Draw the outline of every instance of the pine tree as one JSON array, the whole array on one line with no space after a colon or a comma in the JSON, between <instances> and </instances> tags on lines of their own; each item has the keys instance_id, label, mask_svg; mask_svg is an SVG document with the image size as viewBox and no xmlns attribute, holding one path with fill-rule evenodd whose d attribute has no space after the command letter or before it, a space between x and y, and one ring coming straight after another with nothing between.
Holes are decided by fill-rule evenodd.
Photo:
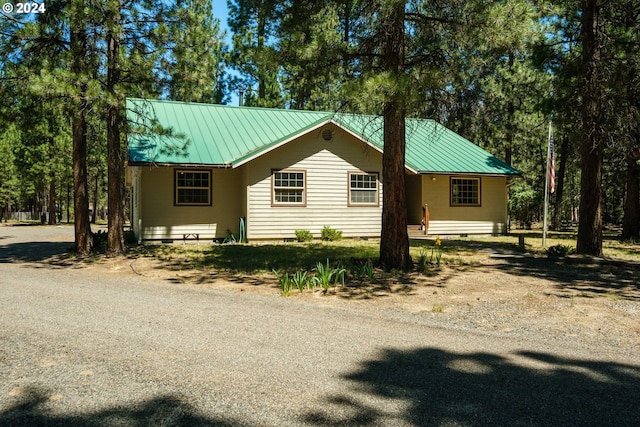
<instances>
[{"instance_id":1,"label":"pine tree","mask_svg":"<svg viewBox=\"0 0 640 427\"><path fill-rule=\"evenodd\" d=\"M284 107L284 101L280 91L278 54L274 46L273 39L276 35L276 29L280 22L278 11L284 2L277 0L237 0L229 2L229 26L233 33L233 49L230 55L229 62L242 76L232 84L235 89L253 93L253 86L257 85L255 98L247 99L244 105L253 105L263 107Z\"/></svg>"},{"instance_id":2,"label":"pine tree","mask_svg":"<svg viewBox=\"0 0 640 427\"><path fill-rule=\"evenodd\" d=\"M213 103L222 103L224 96L222 84L223 71L223 59L225 47L218 20L213 16L212 3L207 0L180 0L168 16L170 44L169 58L164 65L169 79L168 86L170 100L191 101Z\"/></svg>"}]
</instances>

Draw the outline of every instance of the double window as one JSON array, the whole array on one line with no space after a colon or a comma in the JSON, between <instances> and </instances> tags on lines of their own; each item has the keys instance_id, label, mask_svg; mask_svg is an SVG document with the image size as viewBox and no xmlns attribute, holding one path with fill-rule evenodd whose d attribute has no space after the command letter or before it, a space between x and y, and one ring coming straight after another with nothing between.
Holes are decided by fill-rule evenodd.
<instances>
[{"instance_id":1,"label":"double window","mask_svg":"<svg viewBox=\"0 0 640 427\"><path fill-rule=\"evenodd\" d=\"M187 170L178 170L175 170L175 205L190 206L211 206L211 170L203 170L199 171Z\"/></svg>"},{"instance_id":2,"label":"double window","mask_svg":"<svg viewBox=\"0 0 640 427\"><path fill-rule=\"evenodd\" d=\"M302 170L279 170L272 173L272 206L306 206L307 194L306 171ZM379 182L377 173L349 172L348 177L347 189L348 193L348 206L379 206Z\"/></svg>"},{"instance_id":3,"label":"double window","mask_svg":"<svg viewBox=\"0 0 640 427\"><path fill-rule=\"evenodd\" d=\"M272 205L298 205L302 206L306 205L306 171L274 171L272 177Z\"/></svg>"},{"instance_id":4,"label":"double window","mask_svg":"<svg viewBox=\"0 0 640 427\"><path fill-rule=\"evenodd\" d=\"M481 206L480 178L455 178L451 177L451 206Z\"/></svg>"},{"instance_id":5,"label":"double window","mask_svg":"<svg viewBox=\"0 0 640 427\"><path fill-rule=\"evenodd\" d=\"M349 172L349 206L379 206L378 176L378 173Z\"/></svg>"}]
</instances>

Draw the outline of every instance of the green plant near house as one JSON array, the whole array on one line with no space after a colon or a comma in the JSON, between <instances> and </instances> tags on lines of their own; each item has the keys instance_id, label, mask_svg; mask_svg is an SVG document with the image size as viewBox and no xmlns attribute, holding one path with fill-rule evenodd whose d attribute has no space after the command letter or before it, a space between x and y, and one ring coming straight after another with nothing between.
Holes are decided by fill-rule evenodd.
<instances>
[{"instance_id":1,"label":"green plant near house","mask_svg":"<svg viewBox=\"0 0 640 427\"><path fill-rule=\"evenodd\" d=\"M316 274L313 278L314 283L322 288L325 293L328 290L333 280L335 274L334 270L330 266L328 258L326 264L326 265L319 261L314 270L315 270Z\"/></svg>"},{"instance_id":2,"label":"green plant near house","mask_svg":"<svg viewBox=\"0 0 640 427\"><path fill-rule=\"evenodd\" d=\"M138 241L136 237L134 232L130 230L128 230L124 232L124 241L126 246L128 247L137 245Z\"/></svg>"},{"instance_id":3,"label":"green plant near house","mask_svg":"<svg viewBox=\"0 0 640 427\"><path fill-rule=\"evenodd\" d=\"M435 245L431 253L431 260L433 260L434 256L434 251L435 253L435 262L437 266L440 266L442 257L442 253L441 240L439 236L436 236Z\"/></svg>"},{"instance_id":4,"label":"green plant near house","mask_svg":"<svg viewBox=\"0 0 640 427\"><path fill-rule=\"evenodd\" d=\"M102 230L98 230L92 233L92 242L94 252L104 253L107 249L108 239L108 235L107 231Z\"/></svg>"},{"instance_id":5,"label":"green plant near house","mask_svg":"<svg viewBox=\"0 0 640 427\"><path fill-rule=\"evenodd\" d=\"M301 292L306 288L312 288L311 279L307 271L298 271L293 275L291 277L291 281L296 288Z\"/></svg>"},{"instance_id":6,"label":"green plant near house","mask_svg":"<svg viewBox=\"0 0 640 427\"><path fill-rule=\"evenodd\" d=\"M334 241L341 240L342 238L342 232L343 231L334 229L328 226L324 226L322 230L321 231L321 239L325 241Z\"/></svg>"},{"instance_id":7,"label":"green plant near house","mask_svg":"<svg viewBox=\"0 0 640 427\"><path fill-rule=\"evenodd\" d=\"M425 248L420 248L420 253L417 264L417 270L420 272L425 272L427 268L428 261Z\"/></svg>"},{"instance_id":8,"label":"green plant near house","mask_svg":"<svg viewBox=\"0 0 640 427\"><path fill-rule=\"evenodd\" d=\"M350 276L357 279L361 279L360 270L361 270L360 265L359 265L352 260L348 264L348 271Z\"/></svg>"},{"instance_id":9,"label":"green plant near house","mask_svg":"<svg viewBox=\"0 0 640 427\"><path fill-rule=\"evenodd\" d=\"M296 240L299 242L309 242L313 240L313 235L310 230L295 230Z\"/></svg>"},{"instance_id":10,"label":"green plant near house","mask_svg":"<svg viewBox=\"0 0 640 427\"><path fill-rule=\"evenodd\" d=\"M282 295L286 296L290 294L293 284L291 278L287 272L281 274L275 270L272 270L276 277L279 283L279 287L281 291Z\"/></svg>"},{"instance_id":11,"label":"green plant near house","mask_svg":"<svg viewBox=\"0 0 640 427\"><path fill-rule=\"evenodd\" d=\"M373 265L371 261L369 261L362 267L365 274L369 282L374 282L375 277L374 276L374 270Z\"/></svg>"},{"instance_id":12,"label":"green plant near house","mask_svg":"<svg viewBox=\"0 0 640 427\"><path fill-rule=\"evenodd\" d=\"M362 280L367 277L370 282L373 282L374 278L374 274L373 263L371 259L366 259L352 258L348 265L348 270L350 275L358 280Z\"/></svg>"},{"instance_id":13,"label":"green plant near house","mask_svg":"<svg viewBox=\"0 0 640 427\"><path fill-rule=\"evenodd\" d=\"M345 283L346 270L342 265L338 265L338 267L334 269L334 284L336 287L339 283L340 284L344 287Z\"/></svg>"}]
</instances>

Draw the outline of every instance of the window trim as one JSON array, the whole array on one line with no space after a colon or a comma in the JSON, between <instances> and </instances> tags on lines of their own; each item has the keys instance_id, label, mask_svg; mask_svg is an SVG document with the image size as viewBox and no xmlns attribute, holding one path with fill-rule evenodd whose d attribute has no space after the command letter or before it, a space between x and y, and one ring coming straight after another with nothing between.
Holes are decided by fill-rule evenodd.
<instances>
[{"instance_id":1,"label":"window trim","mask_svg":"<svg viewBox=\"0 0 640 427\"><path fill-rule=\"evenodd\" d=\"M482 207L482 182L481 177L465 176L450 176L450 207ZM458 203L454 203L454 196L453 192L454 186L454 180L465 180L476 181L478 186L478 199L477 203L464 203L466 204Z\"/></svg>"},{"instance_id":2,"label":"window trim","mask_svg":"<svg viewBox=\"0 0 640 427\"><path fill-rule=\"evenodd\" d=\"M212 184L213 173L212 169L187 169L176 168L174 171L174 207L193 206L212 206L213 185ZM195 173L204 173L208 174L208 199L207 203L186 203L178 201L178 190L181 188L189 188L187 187L178 187L178 173ZM193 187L196 188L205 188L203 187Z\"/></svg>"},{"instance_id":3,"label":"window trim","mask_svg":"<svg viewBox=\"0 0 640 427\"><path fill-rule=\"evenodd\" d=\"M354 171L349 171L347 174L347 207L380 207L380 181L378 172ZM358 175L375 176L376 188L375 187L376 195L376 203L364 203L352 202L351 195L352 188L351 187L351 177L354 175Z\"/></svg>"},{"instance_id":4,"label":"window trim","mask_svg":"<svg viewBox=\"0 0 640 427\"><path fill-rule=\"evenodd\" d=\"M307 207L307 171L303 169L272 169L271 174L271 207ZM303 187L275 187L275 175L278 173L302 173L303 177ZM294 202L276 202L276 189L289 189L302 190L302 203Z\"/></svg>"}]
</instances>

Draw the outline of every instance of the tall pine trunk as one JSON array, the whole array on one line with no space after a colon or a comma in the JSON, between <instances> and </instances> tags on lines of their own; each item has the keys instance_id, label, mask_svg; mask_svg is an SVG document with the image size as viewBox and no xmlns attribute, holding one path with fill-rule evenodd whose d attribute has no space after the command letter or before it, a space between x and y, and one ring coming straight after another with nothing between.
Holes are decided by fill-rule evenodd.
<instances>
[{"instance_id":1,"label":"tall pine trunk","mask_svg":"<svg viewBox=\"0 0 640 427\"><path fill-rule=\"evenodd\" d=\"M96 171L95 174L93 185L93 208L90 221L92 224L96 224L98 207L99 191L99 171Z\"/></svg>"},{"instance_id":2,"label":"tall pine trunk","mask_svg":"<svg viewBox=\"0 0 640 427\"><path fill-rule=\"evenodd\" d=\"M85 62L87 51L86 18L84 10L86 3L77 0L72 1L70 48L73 60L71 66L72 73L79 84L79 94L74 101L72 108L72 153L74 189L74 208L75 248L78 255L84 256L91 252L92 240L89 218L89 205L87 171L87 134L86 113L87 105L86 92L87 88L82 77L85 70Z\"/></svg>"},{"instance_id":3,"label":"tall pine trunk","mask_svg":"<svg viewBox=\"0 0 640 427\"><path fill-rule=\"evenodd\" d=\"M601 186L603 153L600 120L600 96L602 88L601 75L601 42L600 28L601 0L584 0L582 11L582 33L584 80L582 115L583 139L581 147L581 190L577 244L577 253L598 256L602 256L602 191Z\"/></svg>"},{"instance_id":4,"label":"tall pine trunk","mask_svg":"<svg viewBox=\"0 0 640 427\"><path fill-rule=\"evenodd\" d=\"M49 190L48 213L49 211L48 225L52 225L56 224L56 186L55 173L51 171L50 175Z\"/></svg>"},{"instance_id":5,"label":"tall pine trunk","mask_svg":"<svg viewBox=\"0 0 640 427\"><path fill-rule=\"evenodd\" d=\"M382 163L383 185L383 200L382 227L380 247L380 264L384 270L398 269L406 270L412 268L412 262L409 250L409 242L407 228L407 213L405 183L405 122L406 110L403 103L403 94L402 82L404 78L405 67L404 48L404 21L405 1L392 0L386 8L382 29L385 35L384 46L384 69L390 74L395 85L385 102L384 115L384 146Z\"/></svg>"},{"instance_id":6,"label":"tall pine trunk","mask_svg":"<svg viewBox=\"0 0 640 427\"><path fill-rule=\"evenodd\" d=\"M121 99L115 88L120 79L119 58L120 16L119 1L111 2L110 19L110 27L107 37L107 89L110 99L107 115L108 188L108 227L107 250L109 254L115 255L124 253L124 226L123 193L122 189L123 185L123 163L120 134L121 118Z\"/></svg>"}]
</instances>

